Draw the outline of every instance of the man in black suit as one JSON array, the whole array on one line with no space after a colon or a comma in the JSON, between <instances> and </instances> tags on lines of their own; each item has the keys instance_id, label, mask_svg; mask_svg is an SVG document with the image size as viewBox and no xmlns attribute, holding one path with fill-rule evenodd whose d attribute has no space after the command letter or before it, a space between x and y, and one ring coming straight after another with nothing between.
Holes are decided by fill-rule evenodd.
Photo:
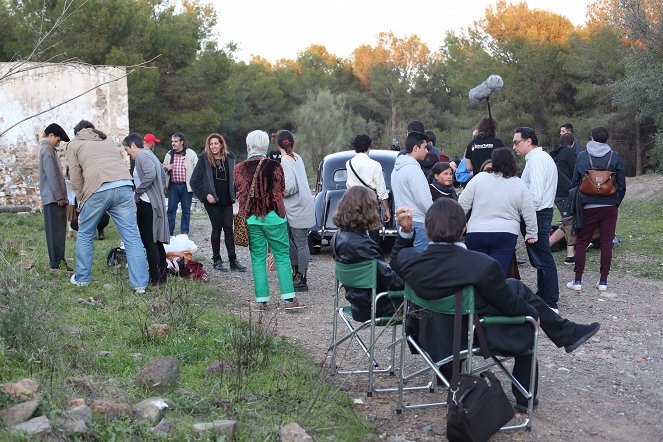
<instances>
[{"instance_id":1,"label":"man in black suit","mask_svg":"<svg viewBox=\"0 0 663 442\"><path fill-rule=\"evenodd\" d=\"M550 309L545 302L520 281L505 278L498 261L482 253L467 250L461 240L466 228L465 213L457 202L447 198L440 198L430 207L425 217L425 229L430 242L426 250L413 248L414 234L410 209L400 207L395 214L401 229L392 252L391 267L412 287L419 297L426 299L437 299L451 295L466 285L473 285L475 290L475 310L479 315L530 316L537 319L542 329L555 345L563 347L569 354L594 335L600 328L599 322L588 325L578 324L561 317ZM515 355L513 374L523 386L529 385L531 361L531 356L522 355L531 345L531 332L528 325L489 327L486 333L489 349L505 354ZM417 340L435 361L452 354L453 319L447 315L428 313L418 319ZM526 410L527 401L519 391L511 387L517 402L516 409L520 411Z\"/></svg>"}]
</instances>

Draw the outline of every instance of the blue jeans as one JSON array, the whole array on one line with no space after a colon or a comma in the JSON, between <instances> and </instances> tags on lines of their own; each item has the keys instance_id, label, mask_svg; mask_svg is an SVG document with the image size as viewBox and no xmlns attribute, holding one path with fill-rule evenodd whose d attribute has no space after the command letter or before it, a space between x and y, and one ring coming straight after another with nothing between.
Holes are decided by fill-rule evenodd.
<instances>
[{"instance_id":1,"label":"blue jeans","mask_svg":"<svg viewBox=\"0 0 663 442\"><path fill-rule=\"evenodd\" d=\"M465 243L468 249L486 254L499 261L505 276L507 275L517 243L518 235L506 232L474 232L466 234Z\"/></svg>"},{"instance_id":2,"label":"blue jeans","mask_svg":"<svg viewBox=\"0 0 663 442\"><path fill-rule=\"evenodd\" d=\"M97 226L103 214L107 211L113 219L124 242L128 266L130 284L132 288L143 288L147 286L149 277L146 258L136 222L136 207L133 196L133 189L129 186L123 186L92 194L82 208L80 215L80 222L76 244L76 281L83 283L90 282L92 278L93 244Z\"/></svg>"},{"instance_id":3,"label":"blue jeans","mask_svg":"<svg viewBox=\"0 0 663 442\"><path fill-rule=\"evenodd\" d=\"M536 211L538 229L537 236L537 242L533 244L526 244L526 247L531 265L537 269L537 290L536 294L542 298L550 308L557 308L559 296L559 291L557 270L555 261L551 251L548 236L550 231L553 214L553 208L548 208ZM521 230L524 237L524 224L521 222Z\"/></svg>"},{"instance_id":4,"label":"blue jeans","mask_svg":"<svg viewBox=\"0 0 663 442\"><path fill-rule=\"evenodd\" d=\"M418 222L413 221L413 229L415 233L414 241L413 246L419 249L424 250L428 247L429 240L425 231L424 227L424 223Z\"/></svg>"},{"instance_id":5,"label":"blue jeans","mask_svg":"<svg viewBox=\"0 0 663 442\"><path fill-rule=\"evenodd\" d=\"M177 207L181 202L181 208L182 212L181 217L181 233L185 234L189 234L190 216L190 212L193 192L188 192L186 183L174 183L170 182L168 188L167 194L168 202L167 215L171 237L173 235L175 228Z\"/></svg>"}]
</instances>

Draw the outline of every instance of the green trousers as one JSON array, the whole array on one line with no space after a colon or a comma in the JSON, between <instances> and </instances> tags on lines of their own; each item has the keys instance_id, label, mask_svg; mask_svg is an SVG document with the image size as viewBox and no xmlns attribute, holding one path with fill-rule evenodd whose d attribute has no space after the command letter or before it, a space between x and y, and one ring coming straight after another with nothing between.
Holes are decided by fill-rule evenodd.
<instances>
[{"instance_id":1,"label":"green trousers","mask_svg":"<svg viewBox=\"0 0 663 442\"><path fill-rule=\"evenodd\" d=\"M254 291L256 298L256 302L268 302L270 298L267 270L267 252L268 246L272 253L276 266L280 293L282 300L295 298L291 269L291 262L289 254L289 239L287 229L287 224L284 222L277 225L265 225L249 224L248 228L250 241L249 246L254 285Z\"/></svg>"}]
</instances>

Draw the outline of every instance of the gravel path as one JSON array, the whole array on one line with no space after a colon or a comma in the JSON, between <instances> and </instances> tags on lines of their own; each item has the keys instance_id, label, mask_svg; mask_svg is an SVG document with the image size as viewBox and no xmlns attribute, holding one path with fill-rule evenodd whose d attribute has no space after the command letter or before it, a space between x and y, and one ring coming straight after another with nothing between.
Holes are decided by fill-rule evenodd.
<instances>
[{"instance_id":1,"label":"gravel path","mask_svg":"<svg viewBox=\"0 0 663 442\"><path fill-rule=\"evenodd\" d=\"M530 433L522 431L496 435L492 440L552 440L663 441L663 283L657 281L625 275L611 274L609 290L599 293L590 283L581 293L566 289L565 284L572 276L572 267L562 265L557 253L560 290L560 314L578 322L601 321L602 329L589 342L570 355L557 348L542 333L539 345L540 380L539 385L540 406L534 411L533 428ZM312 257L308 280L310 291L299 297L309 307L296 313L285 313L281 308L271 311L278 323L278 332L306 350L321 365L327 358L326 348L331 340L331 317L333 289L333 261L327 252ZM408 410L396 416L396 394L384 393L365 398L365 377L335 377L340 388L347 391L355 399L357 409L375 423L382 440L432 441L445 440L445 409ZM239 247L238 256L250 269L245 273L219 273L204 262L210 273L210 283L218 285L235 300L236 311L247 318L246 310L253 297L248 249ZM208 236L210 229L207 218L202 214L192 220L192 238L199 247L198 256L212 256ZM535 270L527 264L520 267L521 277L531 287L535 286ZM425 395L424 399L446 400L443 392ZM273 300L277 300L276 275L271 272ZM378 379L384 384L396 385L395 379L384 375ZM596 270L587 272L586 281L598 280ZM614 260L629 259L620 255L620 249L615 249ZM518 255L526 256L521 243Z\"/></svg>"}]
</instances>

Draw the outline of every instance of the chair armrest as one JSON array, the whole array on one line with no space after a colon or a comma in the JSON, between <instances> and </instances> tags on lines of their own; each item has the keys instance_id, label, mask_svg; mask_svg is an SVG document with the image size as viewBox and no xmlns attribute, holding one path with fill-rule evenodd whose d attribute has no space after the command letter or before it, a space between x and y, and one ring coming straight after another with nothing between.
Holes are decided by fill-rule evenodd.
<instances>
[{"instance_id":1,"label":"chair armrest","mask_svg":"<svg viewBox=\"0 0 663 442\"><path fill-rule=\"evenodd\" d=\"M390 290L386 293L389 298L398 299L403 299L404 297L404 290Z\"/></svg>"},{"instance_id":2,"label":"chair armrest","mask_svg":"<svg viewBox=\"0 0 663 442\"><path fill-rule=\"evenodd\" d=\"M517 316L513 317L501 316L490 316L481 318L481 322L486 326L497 325L511 325L524 324L527 320L526 316Z\"/></svg>"}]
</instances>

